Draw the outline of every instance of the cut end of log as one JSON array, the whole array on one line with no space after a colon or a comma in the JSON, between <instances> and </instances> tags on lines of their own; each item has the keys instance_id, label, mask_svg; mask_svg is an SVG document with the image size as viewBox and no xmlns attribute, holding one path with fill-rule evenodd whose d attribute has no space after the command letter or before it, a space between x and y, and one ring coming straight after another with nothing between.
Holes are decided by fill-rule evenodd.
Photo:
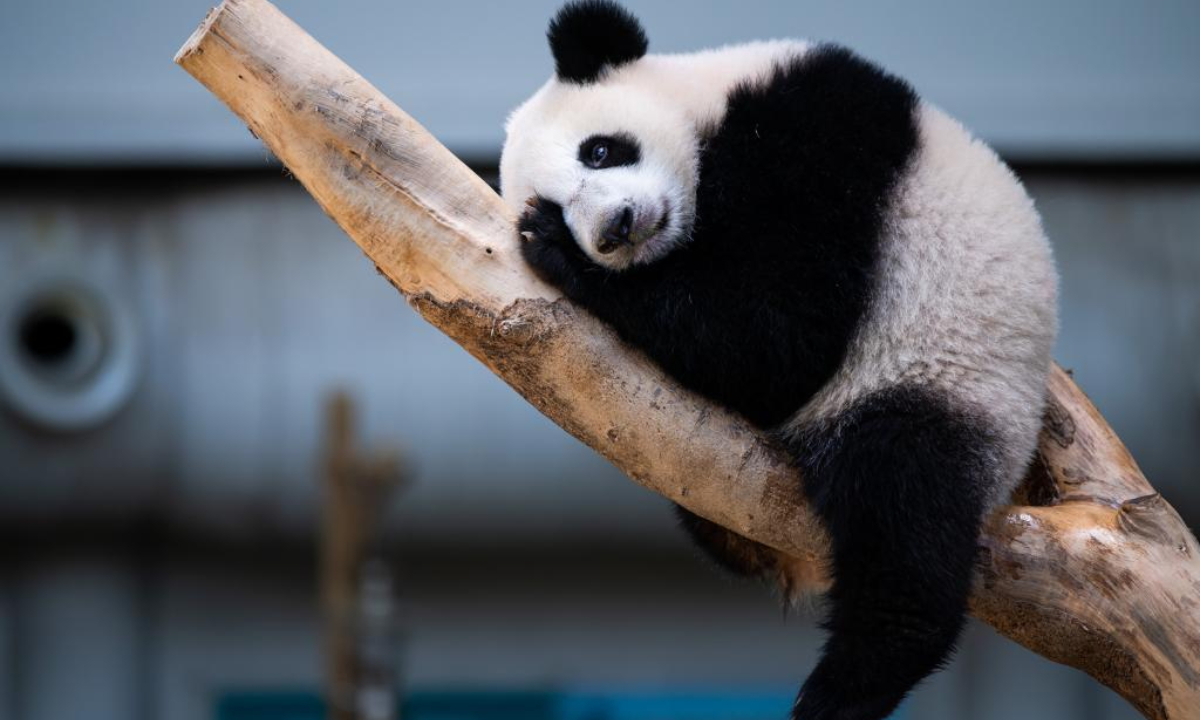
<instances>
[{"instance_id":1,"label":"cut end of log","mask_svg":"<svg viewBox=\"0 0 1200 720\"><path fill-rule=\"evenodd\" d=\"M188 58L197 51L203 39L209 32L211 27L225 11L228 5L237 0L224 0L221 4L209 10L205 18L174 56L173 63L183 65Z\"/></svg>"}]
</instances>

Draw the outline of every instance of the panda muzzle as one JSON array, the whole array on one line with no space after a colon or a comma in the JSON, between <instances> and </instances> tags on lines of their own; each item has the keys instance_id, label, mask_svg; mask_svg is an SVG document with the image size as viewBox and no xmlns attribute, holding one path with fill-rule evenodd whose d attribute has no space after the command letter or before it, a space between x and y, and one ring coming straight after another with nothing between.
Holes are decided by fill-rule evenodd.
<instances>
[{"instance_id":1,"label":"panda muzzle","mask_svg":"<svg viewBox=\"0 0 1200 720\"><path fill-rule=\"evenodd\" d=\"M614 215L604 230L597 245L598 252L606 255L611 253L623 246L632 245L631 235L634 217L632 208L627 206Z\"/></svg>"}]
</instances>

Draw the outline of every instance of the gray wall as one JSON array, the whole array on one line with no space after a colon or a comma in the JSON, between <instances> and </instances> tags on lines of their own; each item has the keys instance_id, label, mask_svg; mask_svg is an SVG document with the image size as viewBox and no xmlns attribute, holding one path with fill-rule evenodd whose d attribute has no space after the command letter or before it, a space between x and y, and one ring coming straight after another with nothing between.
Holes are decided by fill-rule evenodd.
<instances>
[{"instance_id":1,"label":"gray wall","mask_svg":"<svg viewBox=\"0 0 1200 720\"><path fill-rule=\"evenodd\" d=\"M471 358L418 319L295 183L283 179L239 121L169 61L210 0L130 0L117 5L63 0L7 4L0 28L0 317L20 289L62 270L89 278L136 319L139 366L132 396L114 417L85 432L49 433L0 408L0 720L211 718L214 698L228 689L316 686L320 668L311 544L317 511L322 401L336 386L350 389L362 410L367 443L404 449L416 483L389 511L390 548L403 556L404 675L409 685L795 686L819 642L807 614L784 621L770 597L758 588L731 586L697 561L673 527L665 501L641 490L538 414ZM1199 4L1190 0L963 3L776 2L691 4L685 23L674 1L633 2L657 50L676 51L765 36L794 35L842 40L911 78L919 89L1014 158L1044 162L1022 170L1054 240L1063 280L1063 332L1057 352L1124 439L1152 481L1196 528L1200 520L1200 170ZM278 4L460 153L486 165L495 161L503 117L551 71L542 31L556 2L282 1ZM972 626L957 661L913 698L911 719L1134 718L1123 702L1085 678ZM1116 159L1140 164L1100 173L1087 162ZM127 165L175 169L116 173Z\"/></svg>"},{"instance_id":2,"label":"gray wall","mask_svg":"<svg viewBox=\"0 0 1200 720\"><path fill-rule=\"evenodd\" d=\"M965 3L954 0L914 0L902 3L850 1L688 3L685 18L675 0L630 0L629 5L644 19L654 50L676 52L743 40L785 35L842 41L909 78L926 97L947 109L1012 157L1169 157L1200 154L1200 85L1194 81L1200 62L1200 4L1190 0L1092 0ZM116 6L84 0L8 3L0 30L0 159L42 162L254 163L263 156L259 145L217 101L169 61L213 0L128 0ZM551 73L543 31L557 1L392 0L280 0L280 7L462 155L487 159L499 149L503 117Z\"/></svg>"},{"instance_id":3,"label":"gray wall","mask_svg":"<svg viewBox=\"0 0 1200 720\"><path fill-rule=\"evenodd\" d=\"M509 388L416 315L296 184L272 177L196 182L182 177L176 189L157 187L154 178L126 190L50 187L17 191L0 209L0 306L16 303L5 294L50 267L77 267L136 310L144 359L138 389L123 412L92 432L63 435L30 429L10 414L0 414L0 520L73 517L115 523L149 512L160 513L182 528L216 537L305 537L314 523L317 490L312 478L321 443L320 403L337 386L352 390L362 407L366 440L401 444L423 481L407 496L402 524L411 542L481 542L498 535L522 542L565 532L587 543L610 537L612 517L623 517L618 535L631 544L660 541L661 525L638 489L519 399ZM1194 331L1200 324L1200 187L1194 177L1141 173L1084 178L1062 171L1026 174L1054 245L1063 279L1061 339L1057 351L1126 441L1153 482L1191 519L1200 508L1194 477L1200 462L1200 340Z\"/></svg>"}]
</instances>

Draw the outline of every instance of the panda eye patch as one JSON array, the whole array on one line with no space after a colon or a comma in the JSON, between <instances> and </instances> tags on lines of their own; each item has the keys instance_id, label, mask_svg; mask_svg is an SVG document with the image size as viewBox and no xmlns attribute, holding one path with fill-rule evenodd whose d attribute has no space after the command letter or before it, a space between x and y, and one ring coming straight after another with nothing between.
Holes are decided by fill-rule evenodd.
<instances>
[{"instance_id":1,"label":"panda eye patch","mask_svg":"<svg viewBox=\"0 0 1200 720\"><path fill-rule=\"evenodd\" d=\"M579 147L578 159L584 165L593 169L602 169L636 164L640 159L640 151L636 141L625 135L598 135L587 138Z\"/></svg>"}]
</instances>

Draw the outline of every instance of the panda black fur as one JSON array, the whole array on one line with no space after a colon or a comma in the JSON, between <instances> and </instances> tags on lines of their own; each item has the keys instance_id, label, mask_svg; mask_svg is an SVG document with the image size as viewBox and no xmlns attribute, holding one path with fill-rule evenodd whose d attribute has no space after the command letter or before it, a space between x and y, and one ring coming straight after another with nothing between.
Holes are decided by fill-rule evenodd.
<instances>
[{"instance_id":1,"label":"panda black fur","mask_svg":"<svg viewBox=\"0 0 1200 720\"><path fill-rule=\"evenodd\" d=\"M520 211L523 256L542 277L603 320L685 385L774 432L804 475L804 492L833 538L826 646L795 704L794 718L873 720L889 714L913 686L948 660L963 624L981 522L1022 477L1036 442L1056 325L1056 273L1037 215L1020 185L994 154L897 78L841 47L788 41L746 44L686 55L646 55L646 38L636 19L610 1L586 0L565 5L549 27L557 75L510 117L500 173L504 198ZM730 570L780 581L790 593L820 574L682 510L683 524L699 544Z\"/></svg>"}]
</instances>

